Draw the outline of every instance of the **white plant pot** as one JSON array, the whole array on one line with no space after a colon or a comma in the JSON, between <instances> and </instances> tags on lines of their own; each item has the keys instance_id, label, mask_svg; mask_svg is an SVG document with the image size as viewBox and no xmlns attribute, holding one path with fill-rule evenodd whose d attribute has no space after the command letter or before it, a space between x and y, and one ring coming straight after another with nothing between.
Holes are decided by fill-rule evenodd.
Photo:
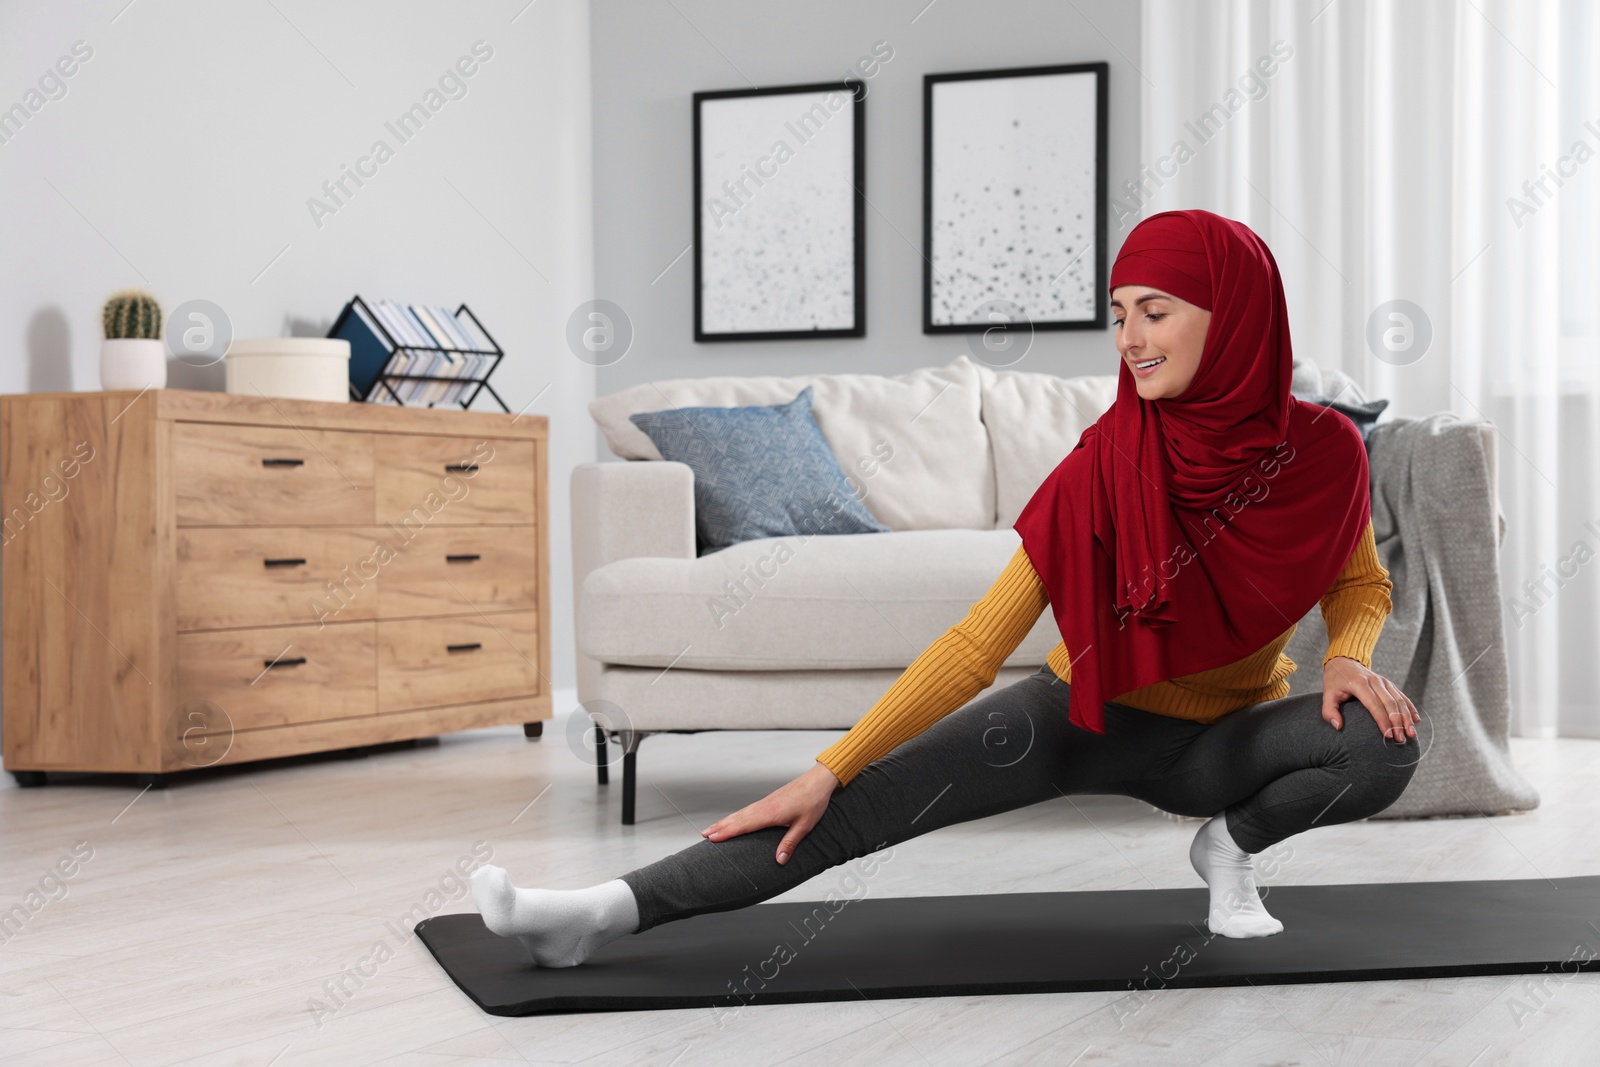
<instances>
[{"instance_id":1,"label":"white plant pot","mask_svg":"<svg viewBox=\"0 0 1600 1067\"><path fill-rule=\"evenodd\" d=\"M156 339L105 339L102 343L99 376L102 390L143 390L149 388L164 388L167 377L167 351L163 341Z\"/></svg>"},{"instance_id":2,"label":"white plant pot","mask_svg":"<svg viewBox=\"0 0 1600 1067\"><path fill-rule=\"evenodd\" d=\"M294 399L349 402L350 346L348 340L325 338L283 337L258 339L234 339L228 347L225 363L225 390L230 393Z\"/></svg>"}]
</instances>

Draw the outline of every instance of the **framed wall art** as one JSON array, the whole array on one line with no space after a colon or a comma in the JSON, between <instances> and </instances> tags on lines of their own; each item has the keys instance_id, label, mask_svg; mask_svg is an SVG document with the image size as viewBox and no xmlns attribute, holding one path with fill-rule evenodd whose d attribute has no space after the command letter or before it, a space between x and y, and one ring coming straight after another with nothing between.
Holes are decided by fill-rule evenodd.
<instances>
[{"instance_id":1,"label":"framed wall art","mask_svg":"<svg viewBox=\"0 0 1600 1067\"><path fill-rule=\"evenodd\" d=\"M1020 321L1035 329L1104 329L1108 322L1106 227L1107 62L925 75L924 82L924 333L982 332L1003 321Z\"/></svg>"},{"instance_id":2,"label":"framed wall art","mask_svg":"<svg viewBox=\"0 0 1600 1067\"><path fill-rule=\"evenodd\" d=\"M693 94L695 338L696 342L865 336L864 166L864 82L845 80L823 83Z\"/></svg>"}]
</instances>

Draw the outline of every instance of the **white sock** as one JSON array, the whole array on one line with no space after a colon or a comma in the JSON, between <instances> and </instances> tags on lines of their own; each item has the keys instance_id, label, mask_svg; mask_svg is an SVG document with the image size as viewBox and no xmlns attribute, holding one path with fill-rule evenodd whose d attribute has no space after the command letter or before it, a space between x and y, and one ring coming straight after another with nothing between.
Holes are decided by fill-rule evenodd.
<instances>
[{"instance_id":1,"label":"white sock","mask_svg":"<svg viewBox=\"0 0 1600 1067\"><path fill-rule=\"evenodd\" d=\"M568 967L580 964L595 951L622 936L636 932L640 921L637 903L630 887L618 878L582 890L518 889L502 867L485 865L471 874L472 896L488 929L501 936L516 936L539 967Z\"/></svg>"},{"instance_id":2,"label":"white sock","mask_svg":"<svg viewBox=\"0 0 1600 1067\"><path fill-rule=\"evenodd\" d=\"M1213 934L1236 938L1269 936L1283 931L1283 924L1269 914L1260 899L1255 882L1252 856L1239 847L1228 832L1225 816L1220 814L1207 821L1197 832L1190 850L1191 863L1209 888L1210 900L1208 926Z\"/></svg>"}]
</instances>

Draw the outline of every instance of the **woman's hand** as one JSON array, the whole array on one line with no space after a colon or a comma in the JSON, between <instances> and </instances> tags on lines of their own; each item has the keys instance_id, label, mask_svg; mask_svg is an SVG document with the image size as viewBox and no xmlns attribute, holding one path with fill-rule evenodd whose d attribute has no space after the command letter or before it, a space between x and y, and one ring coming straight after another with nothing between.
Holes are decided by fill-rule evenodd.
<instances>
[{"instance_id":1,"label":"woman's hand","mask_svg":"<svg viewBox=\"0 0 1600 1067\"><path fill-rule=\"evenodd\" d=\"M823 816L833 792L842 783L827 766L818 761L812 768L767 796L721 819L702 832L702 836L711 841L718 842L756 830L774 826L785 826L789 828L778 846L776 857L778 864L785 864L798 844Z\"/></svg>"},{"instance_id":2,"label":"woman's hand","mask_svg":"<svg viewBox=\"0 0 1600 1067\"><path fill-rule=\"evenodd\" d=\"M1403 745L1406 736L1416 737L1415 724L1422 718L1414 705L1390 680L1372 671L1355 659L1337 656L1328 660L1324 668L1322 717L1339 730L1343 724L1338 707L1349 697L1356 697L1372 714L1385 737Z\"/></svg>"}]
</instances>

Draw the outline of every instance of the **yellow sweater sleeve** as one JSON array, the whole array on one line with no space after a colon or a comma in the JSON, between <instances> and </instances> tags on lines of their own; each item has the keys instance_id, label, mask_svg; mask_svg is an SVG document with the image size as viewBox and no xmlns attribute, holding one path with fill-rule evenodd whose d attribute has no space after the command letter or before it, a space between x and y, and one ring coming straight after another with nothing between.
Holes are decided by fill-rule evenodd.
<instances>
[{"instance_id":1,"label":"yellow sweater sleeve","mask_svg":"<svg viewBox=\"0 0 1600 1067\"><path fill-rule=\"evenodd\" d=\"M1322 665L1337 656L1353 658L1371 670L1371 656L1384 622L1392 609L1391 593L1393 585L1376 552L1374 530L1371 520L1341 574L1319 603L1329 636L1329 646Z\"/></svg>"},{"instance_id":2,"label":"yellow sweater sleeve","mask_svg":"<svg viewBox=\"0 0 1600 1067\"><path fill-rule=\"evenodd\" d=\"M816 757L846 785L868 764L924 730L992 684L1001 664L1018 647L1048 603L1048 595L1021 545L985 596L970 608L967 616L935 641L911 663L890 688L846 734Z\"/></svg>"}]
</instances>

